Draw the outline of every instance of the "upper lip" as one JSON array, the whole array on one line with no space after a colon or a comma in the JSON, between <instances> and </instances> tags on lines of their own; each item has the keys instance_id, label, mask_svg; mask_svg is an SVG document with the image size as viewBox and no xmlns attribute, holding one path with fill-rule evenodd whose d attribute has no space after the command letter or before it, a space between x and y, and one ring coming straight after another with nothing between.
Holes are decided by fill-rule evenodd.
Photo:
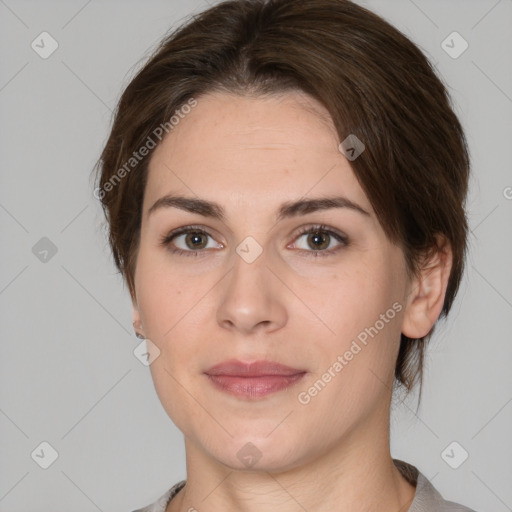
<instances>
[{"instance_id":1,"label":"upper lip","mask_svg":"<svg viewBox=\"0 0 512 512\"><path fill-rule=\"evenodd\" d=\"M220 375L224 375L246 377L276 376L289 376L301 373L305 373L305 370L296 369L276 362L263 360L246 363L234 359L227 361L225 361L212 367L205 371L205 374L215 376Z\"/></svg>"}]
</instances>

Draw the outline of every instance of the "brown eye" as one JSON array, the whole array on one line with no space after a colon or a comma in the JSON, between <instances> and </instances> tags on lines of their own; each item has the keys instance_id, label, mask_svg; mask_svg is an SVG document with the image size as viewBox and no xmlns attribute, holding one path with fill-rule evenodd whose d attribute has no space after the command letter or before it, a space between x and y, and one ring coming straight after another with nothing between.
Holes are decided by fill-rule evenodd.
<instances>
[{"instance_id":1,"label":"brown eye","mask_svg":"<svg viewBox=\"0 0 512 512\"><path fill-rule=\"evenodd\" d=\"M313 249L318 250L326 249L329 245L330 240L330 236L326 233L321 232L317 231L309 234L307 241Z\"/></svg>"},{"instance_id":2,"label":"brown eye","mask_svg":"<svg viewBox=\"0 0 512 512\"><path fill-rule=\"evenodd\" d=\"M296 238L296 241L293 245L307 256L314 257L332 256L341 249L349 244L348 237L342 234L332 230L322 225L318 226L310 226L303 229ZM297 243L301 238L305 238L305 243Z\"/></svg>"},{"instance_id":3,"label":"brown eye","mask_svg":"<svg viewBox=\"0 0 512 512\"><path fill-rule=\"evenodd\" d=\"M207 244L208 242L207 237L209 236L202 232L191 232L185 236L184 241L187 247L192 250L203 249Z\"/></svg>"},{"instance_id":4,"label":"brown eye","mask_svg":"<svg viewBox=\"0 0 512 512\"><path fill-rule=\"evenodd\" d=\"M205 249L218 248L223 248L223 244L216 243L211 235L198 227L192 226L187 226L173 231L160 239L160 244L168 249L172 253L188 256L199 256L205 255L209 252Z\"/></svg>"}]
</instances>

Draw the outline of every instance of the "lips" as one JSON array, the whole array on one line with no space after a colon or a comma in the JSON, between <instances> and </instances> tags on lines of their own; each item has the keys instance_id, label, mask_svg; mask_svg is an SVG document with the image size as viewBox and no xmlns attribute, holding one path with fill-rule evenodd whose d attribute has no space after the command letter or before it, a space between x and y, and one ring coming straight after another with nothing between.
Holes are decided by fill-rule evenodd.
<instances>
[{"instance_id":1,"label":"lips","mask_svg":"<svg viewBox=\"0 0 512 512\"><path fill-rule=\"evenodd\" d=\"M251 363L245 363L235 360L230 360L214 366L205 372L210 382L216 389L240 398L251 399L258 399L288 388L295 384L304 377L307 371L294 368L270 361L258 361Z\"/></svg>"},{"instance_id":2,"label":"lips","mask_svg":"<svg viewBox=\"0 0 512 512\"><path fill-rule=\"evenodd\" d=\"M290 376L305 372L305 370L298 369L287 366L271 361L257 361L250 363L246 363L236 360L229 360L212 367L205 372L208 375L215 376L224 375L228 376L251 377L274 376Z\"/></svg>"}]
</instances>

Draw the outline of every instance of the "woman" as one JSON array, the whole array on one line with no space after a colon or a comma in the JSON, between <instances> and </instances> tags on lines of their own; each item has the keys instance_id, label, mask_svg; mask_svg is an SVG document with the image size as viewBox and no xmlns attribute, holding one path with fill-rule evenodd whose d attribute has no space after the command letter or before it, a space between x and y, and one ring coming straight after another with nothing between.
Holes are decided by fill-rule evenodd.
<instances>
[{"instance_id":1,"label":"woman","mask_svg":"<svg viewBox=\"0 0 512 512\"><path fill-rule=\"evenodd\" d=\"M416 467L391 457L389 445L390 406L394 384L410 392L422 376L423 351L439 317L448 315L464 270L467 225L464 207L470 166L465 137L445 88L418 47L380 17L346 0L231 0L208 9L168 36L122 94L110 136L98 163L99 179L97 192L108 219L113 257L130 290L136 336L146 340L148 362L161 405L185 436L187 480L177 483L145 511L260 511L317 510L398 512L471 510L445 500Z\"/></svg>"}]
</instances>

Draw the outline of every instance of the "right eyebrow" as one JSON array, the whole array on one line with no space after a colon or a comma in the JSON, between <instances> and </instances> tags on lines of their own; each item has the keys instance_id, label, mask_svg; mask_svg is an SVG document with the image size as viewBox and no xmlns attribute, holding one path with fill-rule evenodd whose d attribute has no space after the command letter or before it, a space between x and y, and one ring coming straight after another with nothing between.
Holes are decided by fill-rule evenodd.
<instances>
[{"instance_id":1,"label":"right eyebrow","mask_svg":"<svg viewBox=\"0 0 512 512\"><path fill-rule=\"evenodd\" d=\"M206 200L169 194L158 199L148 210L148 216L149 216L158 209L167 208L177 208L186 211L204 216L214 218L223 221L225 220L225 213L223 208L216 203Z\"/></svg>"}]
</instances>

